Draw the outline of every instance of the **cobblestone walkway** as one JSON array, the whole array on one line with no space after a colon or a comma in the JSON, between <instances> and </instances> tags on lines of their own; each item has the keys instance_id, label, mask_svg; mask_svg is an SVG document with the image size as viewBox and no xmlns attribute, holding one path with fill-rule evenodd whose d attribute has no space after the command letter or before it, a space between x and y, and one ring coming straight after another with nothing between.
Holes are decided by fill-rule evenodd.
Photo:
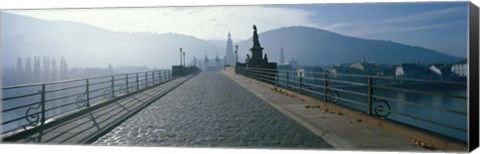
<instances>
[{"instance_id":1,"label":"cobblestone walkway","mask_svg":"<svg viewBox=\"0 0 480 154\"><path fill-rule=\"evenodd\" d=\"M282 148L332 148L324 140L310 132L299 124L282 114L259 98L240 86L220 72L203 72L169 93L146 108L92 144L97 145L118 145L141 146L153 146L202 147Z\"/></svg>"}]
</instances>

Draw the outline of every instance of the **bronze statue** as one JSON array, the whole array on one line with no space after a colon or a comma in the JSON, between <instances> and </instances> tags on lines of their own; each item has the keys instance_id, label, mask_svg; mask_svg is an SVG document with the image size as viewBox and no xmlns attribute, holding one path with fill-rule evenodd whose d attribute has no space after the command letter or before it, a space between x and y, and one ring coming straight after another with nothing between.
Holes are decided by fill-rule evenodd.
<instances>
[{"instance_id":1,"label":"bronze statue","mask_svg":"<svg viewBox=\"0 0 480 154\"><path fill-rule=\"evenodd\" d=\"M261 47L260 43L259 43L257 31L256 25L253 25L254 32L253 35L253 46L256 47Z\"/></svg>"}]
</instances>

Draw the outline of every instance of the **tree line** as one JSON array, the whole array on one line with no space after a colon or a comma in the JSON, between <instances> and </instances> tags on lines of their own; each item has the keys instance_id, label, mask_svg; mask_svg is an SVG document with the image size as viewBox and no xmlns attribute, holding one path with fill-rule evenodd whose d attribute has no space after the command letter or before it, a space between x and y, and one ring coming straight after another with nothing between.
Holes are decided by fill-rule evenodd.
<instances>
[{"instance_id":1,"label":"tree line","mask_svg":"<svg viewBox=\"0 0 480 154\"><path fill-rule=\"evenodd\" d=\"M15 80L20 80L24 82L37 82L52 81L59 80L68 79L69 71L67 60L63 57L59 57L59 65L57 65L57 61L55 57L45 57L35 56L33 57L27 57L22 59L22 57L18 57L16 62L14 74L11 75L17 78Z\"/></svg>"}]
</instances>

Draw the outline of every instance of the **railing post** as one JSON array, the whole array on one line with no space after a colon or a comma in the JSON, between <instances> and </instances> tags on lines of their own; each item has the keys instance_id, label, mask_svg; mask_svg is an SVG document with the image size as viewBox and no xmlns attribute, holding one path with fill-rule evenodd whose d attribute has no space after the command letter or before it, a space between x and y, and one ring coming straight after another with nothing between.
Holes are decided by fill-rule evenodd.
<instances>
[{"instance_id":1,"label":"railing post","mask_svg":"<svg viewBox=\"0 0 480 154\"><path fill-rule=\"evenodd\" d=\"M112 93L111 91L112 97L113 99L115 97L114 93L115 95L114 90L115 92L114 85L114 77L112 74L111 81L111 89Z\"/></svg>"},{"instance_id":2,"label":"railing post","mask_svg":"<svg viewBox=\"0 0 480 154\"><path fill-rule=\"evenodd\" d=\"M328 89L327 90L328 86L328 74L324 74L324 101L327 102L328 102L327 97L328 99L328 91L327 93Z\"/></svg>"},{"instance_id":3,"label":"railing post","mask_svg":"<svg viewBox=\"0 0 480 154\"><path fill-rule=\"evenodd\" d=\"M276 79L275 86L278 87L279 78L279 74L280 74L277 70L276 75Z\"/></svg>"},{"instance_id":4,"label":"railing post","mask_svg":"<svg viewBox=\"0 0 480 154\"><path fill-rule=\"evenodd\" d=\"M257 75L254 69L252 69L254 68L250 69L250 74L251 78L258 80L256 75Z\"/></svg>"},{"instance_id":5,"label":"railing post","mask_svg":"<svg viewBox=\"0 0 480 154\"><path fill-rule=\"evenodd\" d=\"M168 76L167 71L164 71L165 79L166 82L168 80Z\"/></svg>"},{"instance_id":6,"label":"railing post","mask_svg":"<svg viewBox=\"0 0 480 154\"><path fill-rule=\"evenodd\" d=\"M162 71L158 71L158 83L162 83Z\"/></svg>"},{"instance_id":7,"label":"railing post","mask_svg":"<svg viewBox=\"0 0 480 154\"><path fill-rule=\"evenodd\" d=\"M302 89L303 79L303 75L302 77L303 73L301 72L299 72L299 79L300 83L299 86L299 93L302 94Z\"/></svg>"},{"instance_id":8,"label":"railing post","mask_svg":"<svg viewBox=\"0 0 480 154\"><path fill-rule=\"evenodd\" d=\"M368 115L372 115L372 103L373 87L373 81L372 77L368 77Z\"/></svg>"},{"instance_id":9,"label":"railing post","mask_svg":"<svg viewBox=\"0 0 480 154\"><path fill-rule=\"evenodd\" d=\"M244 74L243 75L247 77L250 77L248 76L249 74L247 68L249 67L245 67L243 71Z\"/></svg>"},{"instance_id":10,"label":"railing post","mask_svg":"<svg viewBox=\"0 0 480 154\"><path fill-rule=\"evenodd\" d=\"M148 72L145 72L145 87L148 87Z\"/></svg>"},{"instance_id":11,"label":"railing post","mask_svg":"<svg viewBox=\"0 0 480 154\"><path fill-rule=\"evenodd\" d=\"M289 86L289 74L287 69L286 74L286 87L288 90Z\"/></svg>"},{"instance_id":12,"label":"railing post","mask_svg":"<svg viewBox=\"0 0 480 154\"><path fill-rule=\"evenodd\" d=\"M258 69L258 70L255 74L260 81L265 82L266 82L267 78L265 76L266 73L265 73L267 70Z\"/></svg>"},{"instance_id":13,"label":"railing post","mask_svg":"<svg viewBox=\"0 0 480 154\"><path fill-rule=\"evenodd\" d=\"M260 81L265 82L267 81L267 78L265 76L266 73L265 73L267 70L258 69L258 73L257 71L255 74Z\"/></svg>"},{"instance_id":14,"label":"railing post","mask_svg":"<svg viewBox=\"0 0 480 154\"><path fill-rule=\"evenodd\" d=\"M249 70L251 78L258 80L257 75L256 77L257 73L256 75L257 72L252 68Z\"/></svg>"},{"instance_id":15,"label":"railing post","mask_svg":"<svg viewBox=\"0 0 480 154\"><path fill-rule=\"evenodd\" d=\"M87 108L91 107L90 106L90 101L89 86L89 79L86 79L86 90L87 104Z\"/></svg>"},{"instance_id":16,"label":"railing post","mask_svg":"<svg viewBox=\"0 0 480 154\"><path fill-rule=\"evenodd\" d=\"M136 78L137 90L141 89L140 88L139 81L139 77L137 72L136 74Z\"/></svg>"},{"instance_id":17,"label":"railing post","mask_svg":"<svg viewBox=\"0 0 480 154\"><path fill-rule=\"evenodd\" d=\"M155 81L154 72L152 70L152 85L156 84L155 83Z\"/></svg>"},{"instance_id":18,"label":"railing post","mask_svg":"<svg viewBox=\"0 0 480 154\"><path fill-rule=\"evenodd\" d=\"M40 100L41 106L41 126L43 126L45 122L45 98L46 100L45 96L46 92L45 93L46 87L46 85L44 84L42 84L41 89L41 102Z\"/></svg>"},{"instance_id":19,"label":"railing post","mask_svg":"<svg viewBox=\"0 0 480 154\"><path fill-rule=\"evenodd\" d=\"M128 74L126 74L126 87L127 91L126 89L127 95L129 92L129 85L128 78Z\"/></svg>"},{"instance_id":20,"label":"railing post","mask_svg":"<svg viewBox=\"0 0 480 154\"><path fill-rule=\"evenodd\" d=\"M37 141L34 142L40 143L42 142L42 138L44 129L44 125L46 120L45 115L45 97L46 91L44 90L46 90L45 86L47 85L43 84L41 85L41 89L40 93L41 97L40 103L41 109L40 128L40 130Z\"/></svg>"}]
</instances>

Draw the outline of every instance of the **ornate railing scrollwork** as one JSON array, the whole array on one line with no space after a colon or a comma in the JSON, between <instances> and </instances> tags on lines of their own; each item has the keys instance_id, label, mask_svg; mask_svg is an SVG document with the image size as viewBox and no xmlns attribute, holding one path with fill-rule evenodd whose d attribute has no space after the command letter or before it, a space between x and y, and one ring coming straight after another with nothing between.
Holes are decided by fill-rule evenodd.
<instances>
[{"instance_id":1,"label":"ornate railing scrollwork","mask_svg":"<svg viewBox=\"0 0 480 154\"><path fill-rule=\"evenodd\" d=\"M374 97L373 96L373 101L376 103L372 106L374 106L374 111L377 116L384 118L390 115L391 113L391 108L387 101L385 100L381 100Z\"/></svg>"},{"instance_id":2,"label":"ornate railing scrollwork","mask_svg":"<svg viewBox=\"0 0 480 154\"><path fill-rule=\"evenodd\" d=\"M129 88L134 88L132 89L138 90L137 85L136 83L131 83L129 86Z\"/></svg>"},{"instance_id":3,"label":"ornate railing scrollwork","mask_svg":"<svg viewBox=\"0 0 480 154\"><path fill-rule=\"evenodd\" d=\"M327 98L327 102L331 102L336 103L339 101L338 97L339 99L340 95L337 91L329 89L326 89Z\"/></svg>"},{"instance_id":4,"label":"ornate railing scrollwork","mask_svg":"<svg viewBox=\"0 0 480 154\"><path fill-rule=\"evenodd\" d=\"M119 93L127 93L128 91L126 86L122 86L118 89Z\"/></svg>"},{"instance_id":5,"label":"ornate railing scrollwork","mask_svg":"<svg viewBox=\"0 0 480 154\"><path fill-rule=\"evenodd\" d=\"M29 122L26 126L33 126L37 125L40 121L40 112L37 111L36 110L40 110L41 104L39 103L38 105L29 107L26 111L25 113L25 117L27 121L28 122ZM32 113L30 112L35 112L35 111L37 112L36 113ZM26 129L25 127L23 128Z\"/></svg>"},{"instance_id":6,"label":"ornate railing scrollwork","mask_svg":"<svg viewBox=\"0 0 480 154\"><path fill-rule=\"evenodd\" d=\"M110 88L108 88L104 90L103 95L104 98L107 99L113 98L112 91L112 89Z\"/></svg>"},{"instance_id":7,"label":"ornate railing scrollwork","mask_svg":"<svg viewBox=\"0 0 480 154\"><path fill-rule=\"evenodd\" d=\"M83 93L79 96L77 97L75 102L78 107L85 107L87 104L87 99L86 97L87 93L85 92Z\"/></svg>"},{"instance_id":8,"label":"ornate railing scrollwork","mask_svg":"<svg viewBox=\"0 0 480 154\"><path fill-rule=\"evenodd\" d=\"M139 89L142 89L146 87L145 83L147 82L144 81L140 81L139 83L139 87L138 85Z\"/></svg>"},{"instance_id":9,"label":"ornate railing scrollwork","mask_svg":"<svg viewBox=\"0 0 480 154\"><path fill-rule=\"evenodd\" d=\"M32 137L29 136L25 138L29 141L33 141L35 143L41 143L41 137L39 134L38 136Z\"/></svg>"},{"instance_id":10,"label":"ornate railing scrollwork","mask_svg":"<svg viewBox=\"0 0 480 154\"><path fill-rule=\"evenodd\" d=\"M9 95L3 95L1 102L7 102L14 105L8 106L2 110L2 114L12 115L2 122L6 129L1 133L15 133L25 131L34 131L35 134L28 135L28 137L21 136L22 141L40 143L42 135L36 136L36 134L48 128L52 125L51 118L70 112L87 111L91 110L91 105L116 100L119 96L126 97L134 93L159 84L159 80L165 82L168 77L171 81L171 72L156 70L158 71L145 72L133 74L118 74L107 76L102 76L90 78L72 79L40 83L15 85L2 87L2 92ZM104 100L102 97L109 98Z\"/></svg>"}]
</instances>

